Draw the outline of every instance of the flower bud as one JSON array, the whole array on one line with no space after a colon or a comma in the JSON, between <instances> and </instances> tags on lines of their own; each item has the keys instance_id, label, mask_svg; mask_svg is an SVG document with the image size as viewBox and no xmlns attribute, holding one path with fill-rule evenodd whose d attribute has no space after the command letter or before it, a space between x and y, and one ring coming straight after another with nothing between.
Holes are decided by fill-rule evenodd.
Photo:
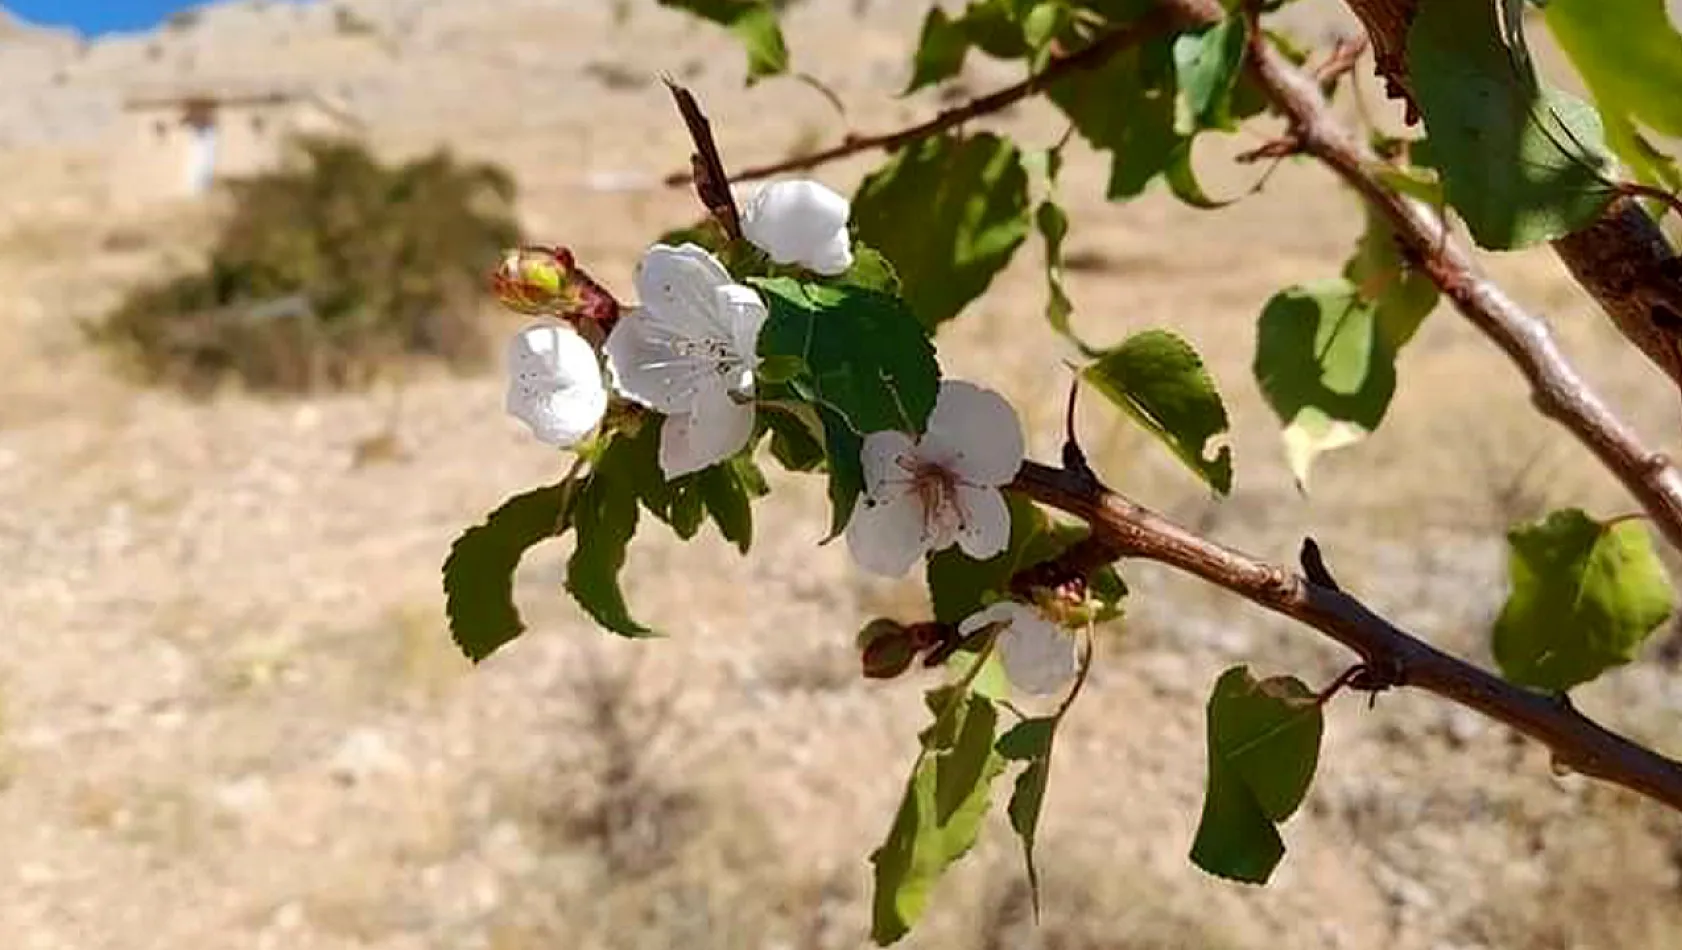
<instances>
[{"instance_id":1,"label":"flower bud","mask_svg":"<svg viewBox=\"0 0 1682 950\"><path fill-rule=\"evenodd\" d=\"M571 252L564 248L534 247L508 249L491 277L491 288L500 303L517 312L530 315L553 315L572 322L589 321L608 327L618 318L620 306L610 294L576 266Z\"/></svg>"},{"instance_id":2,"label":"flower bud","mask_svg":"<svg viewBox=\"0 0 1682 950\"><path fill-rule=\"evenodd\" d=\"M863 676L875 679L890 679L898 676L907 669L916 655L917 649L906 627L890 619L876 619L867 624L858 634L856 642L860 650Z\"/></svg>"}]
</instances>

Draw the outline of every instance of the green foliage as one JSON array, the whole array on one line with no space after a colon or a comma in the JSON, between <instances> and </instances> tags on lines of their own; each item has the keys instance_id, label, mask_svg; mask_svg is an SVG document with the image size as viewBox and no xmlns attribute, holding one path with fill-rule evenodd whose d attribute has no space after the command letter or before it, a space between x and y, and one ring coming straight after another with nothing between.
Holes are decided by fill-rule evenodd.
<instances>
[{"instance_id":1,"label":"green foliage","mask_svg":"<svg viewBox=\"0 0 1682 950\"><path fill-rule=\"evenodd\" d=\"M935 136L906 147L889 163L865 179L853 200L852 219L859 239L882 252L903 281L906 304L931 331L960 312L986 289L1026 237L1029 229L1027 179L1018 148L1008 140L986 133L965 138L954 135ZM917 227L906 227L908 220L916 220Z\"/></svg>"},{"instance_id":2,"label":"green foliage","mask_svg":"<svg viewBox=\"0 0 1682 950\"><path fill-rule=\"evenodd\" d=\"M228 182L233 212L221 227L203 271L139 287L126 297L96 332L96 339L126 355L146 378L201 393L232 377L254 389L288 391L364 385L393 359L417 356L442 359L462 368L482 364L489 352L476 315L484 274L503 249L520 242L511 210L516 188L507 173L494 165L461 163L443 151L396 166L382 165L359 143L309 139L296 143L297 163L259 177Z\"/></svg>"},{"instance_id":3,"label":"green foliage","mask_svg":"<svg viewBox=\"0 0 1682 950\"><path fill-rule=\"evenodd\" d=\"M933 408L941 376L933 347L918 322L897 297L848 284L802 283L790 278L755 279L769 303L770 314L759 340L761 357L797 357L805 369L788 382L795 392L818 408L830 465L830 490L834 513L832 534L843 529L862 486L859 453L864 433L888 430L921 433Z\"/></svg>"},{"instance_id":4,"label":"green foliage","mask_svg":"<svg viewBox=\"0 0 1682 950\"><path fill-rule=\"evenodd\" d=\"M1323 729L1322 711L1312 692L1298 680L1284 676L1257 681L1244 666L1230 668L1217 680L1207 710L1208 777L1204 807L1190 854L1193 863L1213 875L1250 883L1265 883L1286 850L1276 826L1291 817L1305 796L1316 769Z\"/></svg>"},{"instance_id":5,"label":"green foliage","mask_svg":"<svg viewBox=\"0 0 1682 950\"><path fill-rule=\"evenodd\" d=\"M938 7L931 7L924 20L917 48L913 58L913 73L905 92L907 94L953 77L961 71L971 44L965 31L963 18L954 19Z\"/></svg>"},{"instance_id":6,"label":"green foliage","mask_svg":"<svg viewBox=\"0 0 1682 950\"><path fill-rule=\"evenodd\" d=\"M1299 485L1306 486L1312 462L1319 453L1354 444L1376 429L1387 410L1396 387L1395 346L1381 328L1377 307L1348 279L1332 279L1286 289L1269 300L1260 316L1254 374L1267 400L1283 424L1287 459Z\"/></svg>"},{"instance_id":7,"label":"green foliage","mask_svg":"<svg viewBox=\"0 0 1682 950\"><path fill-rule=\"evenodd\" d=\"M1672 613L1674 597L1644 525L1632 520L1599 522L1577 509L1567 509L1508 532L1510 593L1493 629L1493 650L1504 676L1515 683L1561 693L1632 659L1644 641Z\"/></svg>"},{"instance_id":8,"label":"green foliage","mask_svg":"<svg viewBox=\"0 0 1682 950\"><path fill-rule=\"evenodd\" d=\"M1403 254L1395 232L1385 217L1365 203L1366 227L1351 258L1346 264L1343 276L1354 285L1359 296L1374 306L1377 334L1394 354L1411 340L1425 319L1435 307L1440 294L1429 276L1411 265Z\"/></svg>"},{"instance_id":9,"label":"green foliage","mask_svg":"<svg viewBox=\"0 0 1682 950\"><path fill-rule=\"evenodd\" d=\"M1230 15L1219 23L1198 33L1181 34L1174 42L1173 51L1181 92L1187 106L1186 121L1180 132L1189 133L1202 129L1230 130L1235 127L1232 100L1242 69L1248 36L1244 18L1238 15Z\"/></svg>"},{"instance_id":10,"label":"green foliage","mask_svg":"<svg viewBox=\"0 0 1682 950\"><path fill-rule=\"evenodd\" d=\"M1465 220L1477 244L1490 249L1516 249L1562 236L1592 222L1614 195L1606 176L1612 165L1598 115L1586 104L1537 80L1517 29L1503 32L1493 3L1446 0L1422 0L1409 32L1406 57L1414 91L1450 203Z\"/></svg>"},{"instance_id":11,"label":"green foliage","mask_svg":"<svg viewBox=\"0 0 1682 950\"><path fill-rule=\"evenodd\" d=\"M872 935L877 945L888 945L903 937L920 916L940 875L973 846L989 805L991 782L1004 770L1004 761L994 750L997 713L989 699L966 690L949 688L931 693L931 704L937 711L936 721L922 736L923 745L886 841L870 856L875 870Z\"/></svg>"},{"instance_id":12,"label":"green foliage","mask_svg":"<svg viewBox=\"0 0 1682 950\"><path fill-rule=\"evenodd\" d=\"M628 546L638 524L638 498L634 487L639 483L637 441L616 437L605 447L578 492L572 510L571 522L576 538L574 551L568 562L565 586L576 602L602 627L626 637L655 636L655 632L630 616L618 579L625 562Z\"/></svg>"},{"instance_id":13,"label":"green foliage","mask_svg":"<svg viewBox=\"0 0 1682 950\"><path fill-rule=\"evenodd\" d=\"M446 594L446 609L453 638L464 654L478 663L521 634L525 628L512 598L513 574L526 550L562 532L574 485L571 479L510 498L489 515L484 523L467 530L456 539L443 566L443 583Z\"/></svg>"},{"instance_id":14,"label":"green foliage","mask_svg":"<svg viewBox=\"0 0 1682 950\"><path fill-rule=\"evenodd\" d=\"M747 84L752 85L760 79L788 72L789 58L774 6L764 0L656 0L661 6L683 10L703 19L728 28L744 46L748 57Z\"/></svg>"},{"instance_id":15,"label":"green foliage","mask_svg":"<svg viewBox=\"0 0 1682 950\"><path fill-rule=\"evenodd\" d=\"M1545 22L1587 85L1605 122L1609 146L1647 183L1674 189L1682 187L1682 175L1673 159L1653 146L1638 129L1637 122L1667 137L1682 136L1682 104L1675 91L1682 86L1682 38L1668 17L1663 0L1552 0L1545 6Z\"/></svg>"},{"instance_id":16,"label":"green foliage","mask_svg":"<svg viewBox=\"0 0 1682 950\"><path fill-rule=\"evenodd\" d=\"M1176 130L1175 103L1177 98L1172 38L1157 38L1140 43L1114 56L1095 69L1075 71L1048 86L1047 96L1070 120L1079 134L1094 148L1111 154L1111 167L1106 196L1113 201L1138 196L1151 181L1166 170L1183 138Z\"/></svg>"},{"instance_id":17,"label":"green foliage","mask_svg":"<svg viewBox=\"0 0 1682 950\"><path fill-rule=\"evenodd\" d=\"M1096 362L1082 371L1082 377L1158 439L1217 492L1225 496L1232 488L1231 447L1222 445L1211 454L1212 441L1228 432L1228 418L1221 397L1201 358L1187 342L1166 330L1149 330L1133 335L1120 345L1099 354Z\"/></svg>"},{"instance_id":18,"label":"green foliage","mask_svg":"<svg viewBox=\"0 0 1682 950\"><path fill-rule=\"evenodd\" d=\"M1049 779L1051 756L1055 731L1061 715L1022 720L1001 736L995 749L1007 760L1027 763L1017 776L1007 810L1010 825L1020 839L1032 898L1037 916L1040 896L1038 869L1034 855L1038 824Z\"/></svg>"}]
</instances>

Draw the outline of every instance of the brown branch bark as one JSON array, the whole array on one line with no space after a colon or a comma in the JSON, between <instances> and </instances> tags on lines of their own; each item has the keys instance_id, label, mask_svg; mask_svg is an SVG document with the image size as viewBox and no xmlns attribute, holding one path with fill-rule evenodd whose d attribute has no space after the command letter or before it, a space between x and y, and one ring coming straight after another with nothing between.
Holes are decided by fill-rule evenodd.
<instances>
[{"instance_id":1,"label":"brown branch bark","mask_svg":"<svg viewBox=\"0 0 1682 950\"><path fill-rule=\"evenodd\" d=\"M1616 198L1593 224L1553 242L1553 249L1579 284L1595 298L1620 332L1680 387L1682 383L1682 271L1674 262L1676 256L1659 227L1638 202L1627 196ZM1416 0L1345 0L1366 29L1375 50L1375 67L1390 96L1405 101L1409 122L1419 117L1407 70L1405 53L1408 31L1416 9ZM1464 2L1491 2L1487 0L1460 0Z\"/></svg>"},{"instance_id":2,"label":"brown branch bark","mask_svg":"<svg viewBox=\"0 0 1682 950\"><path fill-rule=\"evenodd\" d=\"M1099 66L1112 57L1169 28L1173 21L1172 12L1163 6L1121 27L1110 30L1077 51L1052 59L1043 69L1024 80L945 110L930 120L892 132L870 135L849 135L840 144L825 150L779 162L753 167L733 173L729 180L733 182L753 181L791 172L806 170L871 150L894 151L906 145L954 128L976 118L1001 111L1044 90L1055 81L1074 72ZM694 180L691 172L674 172L663 180L667 186L679 186Z\"/></svg>"},{"instance_id":3,"label":"brown branch bark","mask_svg":"<svg viewBox=\"0 0 1682 950\"><path fill-rule=\"evenodd\" d=\"M1510 358L1529 383L1538 410L1570 431L1638 500L1666 539L1682 551L1682 476L1668 459L1649 447L1600 398L1563 355L1545 322L1522 308L1478 270L1469 250L1448 232L1446 223L1433 208L1389 189L1372 173L1381 160L1332 116L1316 84L1269 45L1255 30L1245 67L1289 124L1302 149L1337 174L1388 220L1409 254L1463 315ZM1216 23L1225 13L1218 0L1163 0L1185 24Z\"/></svg>"},{"instance_id":4,"label":"brown branch bark","mask_svg":"<svg viewBox=\"0 0 1682 950\"><path fill-rule=\"evenodd\" d=\"M1610 731L1581 714L1565 700L1527 691L1442 651L1388 622L1346 592L1311 582L1293 572L1207 540L1077 474L1027 461L1010 487L1030 499L1084 520L1107 549L1168 565L1320 631L1355 651L1367 666L1376 686L1406 686L1422 689L1476 711L1546 745L1557 763L1577 772L1632 790L1682 812L1682 764Z\"/></svg>"}]
</instances>

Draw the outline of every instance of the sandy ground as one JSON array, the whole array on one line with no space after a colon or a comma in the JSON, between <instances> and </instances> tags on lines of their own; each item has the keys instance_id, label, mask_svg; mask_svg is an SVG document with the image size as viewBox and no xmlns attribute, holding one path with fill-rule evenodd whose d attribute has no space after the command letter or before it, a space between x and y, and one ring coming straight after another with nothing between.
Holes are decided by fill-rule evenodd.
<instances>
[{"instance_id":1,"label":"sandy ground","mask_svg":"<svg viewBox=\"0 0 1682 950\"><path fill-rule=\"evenodd\" d=\"M552 477L562 464L501 415L499 381L422 374L399 388L303 401L226 396L204 404L126 386L76 331L142 275L192 259L215 209L144 202L118 189L122 154L102 151L98 115L122 77L174 69L305 76L344 87L391 153L443 142L515 169L535 236L571 245L602 279L622 289L643 243L696 215L690 196L651 184L684 158L684 134L651 74L683 75L706 100L728 161L747 164L932 112L934 96L895 100L919 5L810 0L788 18L795 60L847 103L846 117L792 79L742 89L740 56L726 39L649 5L527 0L506 6L362 0L347 5L379 30L346 37L326 7L213 7L193 27L85 46L31 34L0 46L0 72L43 114L87 107L77 136L45 136L0 154L0 358L0 643L0 946L26 948L857 947L867 930L868 854L887 826L919 722L918 683L868 684L856 677L850 635L869 615L920 610L916 586L861 580L838 546L815 547L825 513L819 484L786 478L758 509L759 544L744 560L713 538L683 548L648 530L632 552L631 603L671 639L625 644L589 628L559 591L563 544L534 551L519 576L530 635L476 671L455 655L443 626L436 570L452 537L507 495ZM1326 681L1350 660L1330 645L1195 583L1135 564L1129 618L1105 633L1100 664L1060 746L1044 828L1045 920L1032 926L1016 852L1002 820L940 890L913 947L1279 947L1668 947L1682 919L1678 821L1627 796L1550 773L1544 754L1485 721L1420 695L1341 700L1332 711L1321 770L1274 885L1259 891L1209 880L1184 860L1202 793L1202 702L1219 670L1237 661ZM1286 560L1305 533L1320 537L1342 579L1399 622L1477 660L1502 593L1502 526L1558 503L1611 513L1631 507L1577 449L1533 417L1513 372L1453 312L1439 310L1403 359L1401 395L1373 440L1323 460L1305 499L1286 474L1275 424L1249 376L1255 314L1279 285L1335 274L1360 223L1354 201L1313 166L1287 165L1261 194L1218 216L1183 209L1161 195L1122 207L1100 201L1103 166L1082 152L1068 170L1079 326L1096 341L1167 324L1206 353L1233 412L1239 490L1216 505L1150 441L1092 404L1082 429L1111 482L1223 540ZM993 291L941 338L947 373L997 385L1021 406L1035 456L1053 457L1063 352L1042 324L1039 248L1028 244ZM1550 257L1540 252L1490 262L1559 332L1605 394L1665 446L1678 441L1675 396L1607 330ZM1581 704L1639 737L1678 752L1682 687L1656 659L1586 691ZM1057 123L1031 107L999 121L1031 143L1056 140ZM1204 157L1211 188L1243 188L1255 171L1225 165L1219 145ZM1013 74L979 61L965 83L980 90ZM871 166L867 158L822 173L843 188ZM1333 22L1310 3L1305 39ZM397 453L364 451L394 433Z\"/></svg>"}]
</instances>

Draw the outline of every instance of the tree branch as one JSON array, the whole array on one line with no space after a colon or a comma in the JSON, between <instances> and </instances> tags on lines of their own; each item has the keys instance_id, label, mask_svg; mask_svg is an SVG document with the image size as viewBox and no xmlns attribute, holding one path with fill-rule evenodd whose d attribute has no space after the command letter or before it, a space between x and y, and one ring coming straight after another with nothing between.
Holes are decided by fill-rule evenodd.
<instances>
[{"instance_id":1,"label":"tree branch","mask_svg":"<svg viewBox=\"0 0 1682 950\"><path fill-rule=\"evenodd\" d=\"M1682 476L1668 459L1649 447L1598 396L1564 356L1544 321L1523 309L1477 269L1468 249L1449 233L1445 220L1431 207L1393 191L1375 176L1374 169L1383 168L1380 159L1333 118L1316 84L1269 45L1259 31L1253 31L1245 67L1275 107L1288 120L1301 148L1337 174L1388 220L1410 257L1467 319L1508 356L1530 384L1533 401L1541 413L1569 430L1636 497L1668 542L1682 551ZM1225 14L1218 0L1163 0L1186 25L1218 22ZM1375 52L1382 60L1386 46L1375 39Z\"/></svg>"},{"instance_id":2,"label":"tree branch","mask_svg":"<svg viewBox=\"0 0 1682 950\"><path fill-rule=\"evenodd\" d=\"M1440 650L1391 624L1348 594L1202 538L1155 513L1070 472L1026 461L1010 487L1030 499L1086 521L1108 549L1173 567L1322 632L1353 650L1366 665L1368 687L1407 686L1422 689L1474 710L1548 746L1558 765L1627 788L1682 812L1682 764L1605 729L1576 710L1568 700L1526 691Z\"/></svg>"},{"instance_id":3,"label":"tree branch","mask_svg":"<svg viewBox=\"0 0 1682 950\"><path fill-rule=\"evenodd\" d=\"M865 136L849 135L838 146L780 162L748 168L730 175L731 182L754 181L790 172L807 170L871 150L894 151L906 145L941 133L976 118L1001 111L1044 90L1055 81L1074 72L1099 66L1114 56L1169 28L1173 21L1170 9L1159 7L1142 17L1102 34L1080 50L1054 58L1041 70L1022 81L943 111L929 121L891 132ZM677 172L666 176L664 185L679 186L693 181L691 172Z\"/></svg>"},{"instance_id":4,"label":"tree branch","mask_svg":"<svg viewBox=\"0 0 1682 950\"><path fill-rule=\"evenodd\" d=\"M1658 225L1627 192L1614 200L1595 222L1553 242L1554 250L1580 285L1596 299L1619 331L1677 384L1682 387L1682 269ZM1416 8L1416 0L1346 0L1371 37L1375 51L1375 66L1390 96L1406 102L1409 123L1419 118L1406 66L1406 39Z\"/></svg>"}]
</instances>

